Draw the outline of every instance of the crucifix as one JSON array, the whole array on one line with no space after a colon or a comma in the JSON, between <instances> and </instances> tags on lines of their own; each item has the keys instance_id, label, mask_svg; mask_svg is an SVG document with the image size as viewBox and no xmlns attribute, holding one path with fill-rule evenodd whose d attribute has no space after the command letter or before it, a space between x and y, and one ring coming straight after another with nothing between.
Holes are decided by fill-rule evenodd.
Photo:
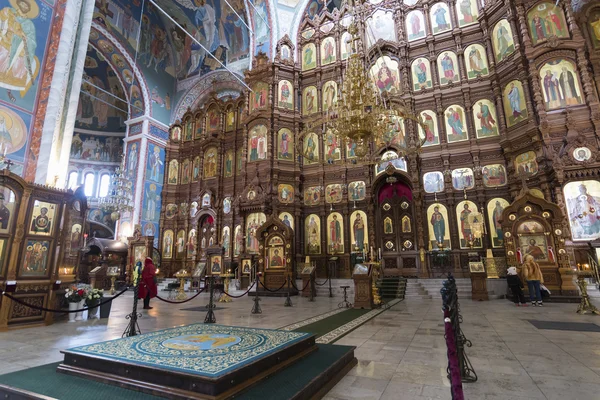
<instances>
[{"instance_id":1,"label":"crucifix","mask_svg":"<svg viewBox=\"0 0 600 400\"><path fill-rule=\"evenodd\" d=\"M4 162L5 166L5 170L6 168L9 172L10 170L10 169L14 164L15 163L11 161L13 160L7 159Z\"/></svg>"},{"instance_id":2,"label":"crucifix","mask_svg":"<svg viewBox=\"0 0 600 400\"><path fill-rule=\"evenodd\" d=\"M521 192L525 192L528 190L527 183L528 178L533 174L523 171L521 172L520 172L518 176L521 180L521 186L522 184L521 191Z\"/></svg>"}]
</instances>

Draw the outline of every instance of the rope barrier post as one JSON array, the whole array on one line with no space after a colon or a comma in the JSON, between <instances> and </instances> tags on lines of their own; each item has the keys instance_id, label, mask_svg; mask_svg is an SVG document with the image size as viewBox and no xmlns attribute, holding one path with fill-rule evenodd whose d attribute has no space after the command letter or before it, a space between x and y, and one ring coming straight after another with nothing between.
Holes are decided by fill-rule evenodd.
<instances>
[{"instance_id":1,"label":"rope barrier post","mask_svg":"<svg viewBox=\"0 0 600 400\"><path fill-rule=\"evenodd\" d=\"M212 276L208 277L209 281L209 304L207 305L208 311L205 318L204 323L216 323L216 318L214 312L215 304L214 306L213 298L214 290L213 283L214 277L211 275Z\"/></svg>"},{"instance_id":2,"label":"rope barrier post","mask_svg":"<svg viewBox=\"0 0 600 400\"><path fill-rule=\"evenodd\" d=\"M284 307L291 307L292 305L292 303L290 295L290 290L291 290L290 286L291 274L288 274L287 281L287 294L286 299L284 305Z\"/></svg>"},{"instance_id":3,"label":"rope barrier post","mask_svg":"<svg viewBox=\"0 0 600 400\"><path fill-rule=\"evenodd\" d=\"M256 289L253 307L251 311L252 314L262 314L262 311L259 302L260 301L259 294L259 276L260 275L256 274Z\"/></svg>"},{"instance_id":4,"label":"rope barrier post","mask_svg":"<svg viewBox=\"0 0 600 400\"><path fill-rule=\"evenodd\" d=\"M141 313L138 313L137 308L138 303L139 285L141 280L139 276L134 282L134 298L132 312L125 317L130 321L124 332L122 337L130 337L135 336L141 334L141 330L137 321L138 318L141 318Z\"/></svg>"},{"instance_id":5,"label":"rope barrier post","mask_svg":"<svg viewBox=\"0 0 600 400\"><path fill-rule=\"evenodd\" d=\"M327 277L329 284L328 283L329 294L329 298L332 298L333 296L331 282L331 265L329 269L328 267L328 279Z\"/></svg>"},{"instance_id":6,"label":"rope barrier post","mask_svg":"<svg viewBox=\"0 0 600 400\"><path fill-rule=\"evenodd\" d=\"M310 275L310 279L309 283L310 287L310 295L309 300L310 302L314 302L315 301L314 296L316 290L315 286L314 275L314 271L313 274Z\"/></svg>"}]
</instances>

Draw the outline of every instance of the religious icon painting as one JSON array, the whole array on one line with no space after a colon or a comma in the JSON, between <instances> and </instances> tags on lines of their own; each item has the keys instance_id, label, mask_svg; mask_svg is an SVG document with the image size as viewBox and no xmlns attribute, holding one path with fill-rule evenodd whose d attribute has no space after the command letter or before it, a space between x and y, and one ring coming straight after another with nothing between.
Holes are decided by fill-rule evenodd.
<instances>
[{"instance_id":1,"label":"religious icon painting","mask_svg":"<svg viewBox=\"0 0 600 400\"><path fill-rule=\"evenodd\" d=\"M546 109L548 110L583 104L584 100L577 71L573 63L563 59L555 59L543 65L540 71L540 83L543 88L544 97Z\"/></svg>"},{"instance_id":2,"label":"religious icon painting","mask_svg":"<svg viewBox=\"0 0 600 400\"><path fill-rule=\"evenodd\" d=\"M478 44L472 44L466 48L464 53L466 58L467 75L468 79L475 79L479 77L487 76L489 72L487 57L485 49L482 45ZM469 0L458 0L461 1L471 1Z\"/></svg>"},{"instance_id":3,"label":"religious icon painting","mask_svg":"<svg viewBox=\"0 0 600 400\"><path fill-rule=\"evenodd\" d=\"M266 217L264 213L253 213L249 214L246 220L246 249L248 253L254 254L258 254L259 250L259 238L256 237L256 232L259 227L266 221Z\"/></svg>"},{"instance_id":4,"label":"religious icon painting","mask_svg":"<svg viewBox=\"0 0 600 400\"><path fill-rule=\"evenodd\" d=\"M188 239L186 244L187 250L187 257L190 258L194 257L196 255L197 243L197 238L196 229L191 228L188 234Z\"/></svg>"},{"instance_id":5,"label":"religious icon painting","mask_svg":"<svg viewBox=\"0 0 600 400\"><path fill-rule=\"evenodd\" d=\"M242 227L241 225L237 225L234 230L233 254L235 258L236 257L239 256L243 250L244 246L244 239L242 231Z\"/></svg>"},{"instance_id":6,"label":"religious icon painting","mask_svg":"<svg viewBox=\"0 0 600 400\"><path fill-rule=\"evenodd\" d=\"M324 156L327 162L330 164L341 160L340 138L334 134L333 130L328 129L323 138Z\"/></svg>"},{"instance_id":7,"label":"religious icon painting","mask_svg":"<svg viewBox=\"0 0 600 400\"><path fill-rule=\"evenodd\" d=\"M280 58L283 60L292 60L290 47L286 45L282 45L280 49Z\"/></svg>"},{"instance_id":8,"label":"religious icon painting","mask_svg":"<svg viewBox=\"0 0 600 400\"><path fill-rule=\"evenodd\" d=\"M387 127L386 132L383 133L382 137L378 139L377 146L382 146L387 148L391 146L397 146L401 148L406 148L404 118L397 116L392 116L387 123Z\"/></svg>"},{"instance_id":9,"label":"religious icon painting","mask_svg":"<svg viewBox=\"0 0 600 400\"><path fill-rule=\"evenodd\" d=\"M494 27L492 33L492 40L495 58L497 63L498 62L502 61L515 52L515 48L512 30L510 24L506 19L501 19Z\"/></svg>"},{"instance_id":10,"label":"religious icon painting","mask_svg":"<svg viewBox=\"0 0 600 400\"><path fill-rule=\"evenodd\" d=\"M216 147L211 147L206 150L204 154L203 177L204 179L213 178L217 176L217 151Z\"/></svg>"},{"instance_id":11,"label":"religious icon painting","mask_svg":"<svg viewBox=\"0 0 600 400\"><path fill-rule=\"evenodd\" d=\"M349 57L352 53L352 38L349 32L344 32L341 36L340 42L341 54L341 59L344 60L348 59Z\"/></svg>"},{"instance_id":12,"label":"religious icon painting","mask_svg":"<svg viewBox=\"0 0 600 400\"><path fill-rule=\"evenodd\" d=\"M303 140L303 153L304 163L308 165L319 162L319 147L318 139L317 135L313 132L306 134Z\"/></svg>"},{"instance_id":13,"label":"religious icon painting","mask_svg":"<svg viewBox=\"0 0 600 400\"><path fill-rule=\"evenodd\" d=\"M427 210L427 216L429 232L429 249L432 250L450 249L451 245L448 218L448 213L446 208L443 204L435 203L429 206Z\"/></svg>"},{"instance_id":14,"label":"religious icon painting","mask_svg":"<svg viewBox=\"0 0 600 400\"><path fill-rule=\"evenodd\" d=\"M229 108L226 113L226 118L225 129L227 132L231 131L235 129L236 115L235 111L233 108Z\"/></svg>"},{"instance_id":15,"label":"religious icon painting","mask_svg":"<svg viewBox=\"0 0 600 400\"><path fill-rule=\"evenodd\" d=\"M510 205L508 201L502 198L494 198L488 202L487 207L491 237L492 247L497 248L502 248L504 245L504 235L501 224L503 210Z\"/></svg>"},{"instance_id":16,"label":"religious icon painting","mask_svg":"<svg viewBox=\"0 0 600 400\"><path fill-rule=\"evenodd\" d=\"M546 230L542 224L539 221L531 219L530 220L526 220L519 224L517 228L517 234L529 234L542 233Z\"/></svg>"},{"instance_id":17,"label":"religious icon painting","mask_svg":"<svg viewBox=\"0 0 600 400\"><path fill-rule=\"evenodd\" d=\"M419 137L423 142L422 147L436 145L440 144L437 116L436 113L430 110L425 110L420 113L422 124L418 124Z\"/></svg>"},{"instance_id":18,"label":"religious icon painting","mask_svg":"<svg viewBox=\"0 0 600 400\"><path fill-rule=\"evenodd\" d=\"M408 215L404 215L401 221L402 233L410 233L412 232L411 221L410 217Z\"/></svg>"},{"instance_id":19,"label":"religious icon painting","mask_svg":"<svg viewBox=\"0 0 600 400\"><path fill-rule=\"evenodd\" d=\"M267 268L281 268L285 267L286 262L285 257L284 246L273 246L268 248Z\"/></svg>"},{"instance_id":20,"label":"religious icon painting","mask_svg":"<svg viewBox=\"0 0 600 400\"><path fill-rule=\"evenodd\" d=\"M224 171L223 175L225 178L232 177L233 175L234 152L234 150L230 149L225 152L224 163Z\"/></svg>"},{"instance_id":21,"label":"religious icon painting","mask_svg":"<svg viewBox=\"0 0 600 400\"><path fill-rule=\"evenodd\" d=\"M354 201L360 201L365 199L366 197L366 185L364 181L354 181L356 182L351 182L348 186L348 194L349 200Z\"/></svg>"},{"instance_id":22,"label":"religious icon painting","mask_svg":"<svg viewBox=\"0 0 600 400\"><path fill-rule=\"evenodd\" d=\"M7 243L8 239L0 239L0 276L4 276L5 274L5 267L6 253Z\"/></svg>"},{"instance_id":23,"label":"religious icon painting","mask_svg":"<svg viewBox=\"0 0 600 400\"><path fill-rule=\"evenodd\" d=\"M414 10L407 14L406 21L406 28L409 42L412 41L426 37L426 27L425 20L423 14L420 10Z\"/></svg>"},{"instance_id":24,"label":"religious icon painting","mask_svg":"<svg viewBox=\"0 0 600 400\"><path fill-rule=\"evenodd\" d=\"M178 211L178 207L176 204L172 203L168 204L167 205L165 211L165 218L168 219L172 219L176 216Z\"/></svg>"},{"instance_id":25,"label":"religious icon painting","mask_svg":"<svg viewBox=\"0 0 600 400\"><path fill-rule=\"evenodd\" d=\"M563 190L568 214L572 237L574 241L589 241L594 240L600 237L600 182L593 180L581 181L570 182L565 185Z\"/></svg>"},{"instance_id":26,"label":"religious icon painting","mask_svg":"<svg viewBox=\"0 0 600 400\"><path fill-rule=\"evenodd\" d=\"M278 147L277 154L279 160L290 161L294 161L294 137L290 129L286 128L281 128L278 133Z\"/></svg>"},{"instance_id":27,"label":"religious icon painting","mask_svg":"<svg viewBox=\"0 0 600 400\"><path fill-rule=\"evenodd\" d=\"M291 214L287 212L281 212L278 217L282 222L282 223L288 227L293 230L294 228L294 220Z\"/></svg>"},{"instance_id":28,"label":"religious icon painting","mask_svg":"<svg viewBox=\"0 0 600 400\"><path fill-rule=\"evenodd\" d=\"M211 275L219 275L223 272L222 269L222 257L219 255L212 255L210 258L210 269Z\"/></svg>"},{"instance_id":29,"label":"religious icon painting","mask_svg":"<svg viewBox=\"0 0 600 400\"><path fill-rule=\"evenodd\" d=\"M384 218L383 228L384 232L384 234L388 235L389 234L393 234L394 229L393 228L393 223L392 219L388 216Z\"/></svg>"},{"instance_id":30,"label":"religious icon painting","mask_svg":"<svg viewBox=\"0 0 600 400\"><path fill-rule=\"evenodd\" d=\"M334 38L330 36L325 38L321 42L320 49L321 61L321 65L324 66L332 63L336 61L337 55L336 43Z\"/></svg>"},{"instance_id":31,"label":"religious icon painting","mask_svg":"<svg viewBox=\"0 0 600 400\"><path fill-rule=\"evenodd\" d=\"M451 19L449 9L446 3L440 2L431 6L430 11L430 15L432 30L434 35L437 34L448 31L452 29Z\"/></svg>"},{"instance_id":32,"label":"religious icon painting","mask_svg":"<svg viewBox=\"0 0 600 400\"><path fill-rule=\"evenodd\" d=\"M456 0L455 8L456 10L458 22L459 27L467 26L476 23L478 19L478 8L476 0Z\"/></svg>"},{"instance_id":33,"label":"religious icon painting","mask_svg":"<svg viewBox=\"0 0 600 400\"><path fill-rule=\"evenodd\" d=\"M459 190L471 189L474 188L475 180L474 174L472 169L468 168L461 168L452 170L452 182L454 189Z\"/></svg>"},{"instance_id":34,"label":"religious icon painting","mask_svg":"<svg viewBox=\"0 0 600 400\"><path fill-rule=\"evenodd\" d=\"M279 184L278 187L278 199L280 203L287 204L293 203L294 199L294 189L292 185L286 184Z\"/></svg>"},{"instance_id":35,"label":"religious icon painting","mask_svg":"<svg viewBox=\"0 0 600 400\"><path fill-rule=\"evenodd\" d=\"M20 277L44 277L48 275L48 262L50 258L50 242L46 240L27 239L25 242L23 258L23 262L21 266L20 273Z\"/></svg>"},{"instance_id":36,"label":"religious icon painting","mask_svg":"<svg viewBox=\"0 0 600 400\"><path fill-rule=\"evenodd\" d=\"M15 215L16 198L13 191L6 187L0 186L0 233L9 233L12 224L11 217Z\"/></svg>"},{"instance_id":37,"label":"religious icon painting","mask_svg":"<svg viewBox=\"0 0 600 400\"><path fill-rule=\"evenodd\" d=\"M367 46L370 47L374 45L380 39L385 41L396 42L396 32L394 19L392 11L385 11L379 8L371 17L366 20L367 27L366 32Z\"/></svg>"},{"instance_id":38,"label":"religious icon painting","mask_svg":"<svg viewBox=\"0 0 600 400\"><path fill-rule=\"evenodd\" d=\"M194 218L198 210L198 203L195 201L191 203L190 207L189 214L191 218Z\"/></svg>"},{"instance_id":39,"label":"religious icon painting","mask_svg":"<svg viewBox=\"0 0 600 400\"><path fill-rule=\"evenodd\" d=\"M257 125L251 128L248 137L248 161L256 161L265 160L267 155L267 126L260 124L262 125Z\"/></svg>"},{"instance_id":40,"label":"religious icon painting","mask_svg":"<svg viewBox=\"0 0 600 400\"><path fill-rule=\"evenodd\" d=\"M201 204L203 208L206 207L210 207L211 205L211 196L209 193L205 193L202 197L202 202Z\"/></svg>"},{"instance_id":41,"label":"religious icon painting","mask_svg":"<svg viewBox=\"0 0 600 400\"><path fill-rule=\"evenodd\" d=\"M353 159L357 157L356 153L357 143L351 140L347 140L346 145L346 159Z\"/></svg>"},{"instance_id":42,"label":"religious icon painting","mask_svg":"<svg viewBox=\"0 0 600 400\"><path fill-rule=\"evenodd\" d=\"M278 86L278 106L285 109L292 110L294 109L294 89L292 84L287 80L280 80Z\"/></svg>"},{"instance_id":43,"label":"religious icon painting","mask_svg":"<svg viewBox=\"0 0 600 400\"><path fill-rule=\"evenodd\" d=\"M474 121L474 125L476 130L476 134L478 139L496 136L499 136L496 109L494 103L486 99L478 100L473 107Z\"/></svg>"},{"instance_id":44,"label":"religious icon painting","mask_svg":"<svg viewBox=\"0 0 600 400\"><path fill-rule=\"evenodd\" d=\"M310 70L316 68L317 63L316 56L316 47L314 43L309 43L302 47L302 71Z\"/></svg>"},{"instance_id":45,"label":"religious icon painting","mask_svg":"<svg viewBox=\"0 0 600 400\"><path fill-rule=\"evenodd\" d=\"M71 226L71 231L69 239L69 246L71 253L77 254L77 253L82 246L82 242L81 240L83 236L83 232L82 225L76 223Z\"/></svg>"},{"instance_id":46,"label":"religious icon painting","mask_svg":"<svg viewBox=\"0 0 600 400\"><path fill-rule=\"evenodd\" d=\"M430 62L425 58L418 58L413 61L411 69L412 70L413 88L414 91L418 91L426 89L429 89L433 87L432 82Z\"/></svg>"},{"instance_id":47,"label":"religious icon painting","mask_svg":"<svg viewBox=\"0 0 600 400\"><path fill-rule=\"evenodd\" d=\"M521 82L517 80L513 80L506 85L503 92L503 99L508 128L528 118L528 113L526 107L524 92Z\"/></svg>"},{"instance_id":48,"label":"religious icon painting","mask_svg":"<svg viewBox=\"0 0 600 400\"><path fill-rule=\"evenodd\" d=\"M384 172L387 168L391 166L396 170L407 172L407 166L406 161L404 157L399 157L395 151L387 150L381 157L381 162L375 166L375 171L377 175Z\"/></svg>"},{"instance_id":49,"label":"religious icon painting","mask_svg":"<svg viewBox=\"0 0 600 400\"><path fill-rule=\"evenodd\" d=\"M51 236L54 228L57 208L56 204L44 202L35 199L32 214L30 227L29 234L38 235Z\"/></svg>"},{"instance_id":50,"label":"religious icon painting","mask_svg":"<svg viewBox=\"0 0 600 400\"><path fill-rule=\"evenodd\" d=\"M569 38L569 33L568 28L562 8L553 2L541 2L529 11L527 15L528 23L533 46L546 41L551 37L562 38Z\"/></svg>"},{"instance_id":51,"label":"religious icon painting","mask_svg":"<svg viewBox=\"0 0 600 400\"><path fill-rule=\"evenodd\" d=\"M317 90L315 86L310 86L303 89L302 102L302 111L303 115L310 115L314 113L318 112L318 107Z\"/></svg>"},{"instance_id":52,"label":"religious icon painting","mask_svg":"<svg viewBox=\"0 0 600 400\"><path fill-rule=\"evenodd\" d=\"M195 115L195 133L194 138L197 139L201 138L203 133L203 125L204 119L202 114L199 113Z\"/></svg>"},{"instance_id":53,"label":"religious icon painting","mask_svg":"<svg viewBox=\"0 0 600 400\"><path fill-rule=\"evenodd\" d=\"M546 236L543 234L520 234L518 237L518 244L521 255L523 261L527 255L531 255L536 262L546 262L550 261L549 252L549 248L547 242Z\"/></svg>"},{"instance_id":54,"label":"religious icon painting","mask_svg":"<svg viewBox=\"0 0 600 400\"><path fill-rule=\"evenodd\" d=\"M588 13L588 19L587 17L588 25L589 37L590 37L593 45L595 49L600 48L600 8L595 8Z\"/></svg>"},{"instance_id":55,"label":"religious icon painting","mask_svg":"<svg viewBox=\"0 0 600 400\"><path fill-rule=\"evenodd\" d=\"M342 200L343 194L343 190L341 185L339 184L331 184L326 186L325 195L325 199L326 203L340 203Z\"/></svg>"},{"instance_id":56,"label":"religious icon painting","mask_svg":"<svg viewBox=\"0 0 600 400\"><path fill-rule=\"evenodd\" d=\"M250 94L250 113L256 110L263 109L268 107L269 99L268 101L269 93L269 85L264 82L257 82L253 87L253 93Z\"/></svg>"},{"instance_id":57,"label":"religious icon painting","mask_svg":"<svg viewBox=\"0 0 600 400\"><path fill-rule=\"evenodd\" d=\"M585 147L577 147L579 148L575 148L572 152L572 155L575 160L580 162L584 162L590 160L592 156L591 150L589 148Z\"/></svg>"},{"instance_id":58,"label":"religious icon painting","mask_svg":"<svg viewBox=\"0 0 600 400\"><path fill-rule=\"evenodd\" d=\"M352 251L362 252L368 250L368 230L367 217L365 212L357 210L352 213L350 217L350 225L351 241Z\"/></svg>"},{"instance_id":59,"label":"religious icon painting","mask_svg":"<svg viewBox=\"0 0 600 400\"><path fill-rule=\"evenodd\" d=\"M433 172L428 172L423 175L423 181L424 191L428 193L441 193L444 189L444 177L442 173L438 171Z\"/></svg>"},{"instance_id":60,"label":"religious icon painting","mask_svg":"<svg viewBox=\"0 0 600 400\"><path fill-rule=\"evenodd\" d=\"M458 228L459 226L459 238L460 248L464 249L473 248L478 248L482 247L482 243L481 238L477 238L474 228L475 228L474 224L481 224L485 222L480 219L484 217L478 212L477 207L472 201L464 200L458 204L456 209Z\"/></svg>"},{"instance_id":61,"label":"religious icon painting","mask_svg":"<svg viewBox=\"0 0 600 400\"><path fill-rule=\"evenodd\" d=\"M163 258L168 259L172 259L174 240L174 234L172 230L165 230L164 233L162 244L162 250Z\"/></svg>"},{"instance_id":62,"label":"religious icon painting","mask_svg":"<svg viewBox=\"0 0 600 400\"><path fill-rule=\"evenodd\" d=\"M337 97L338 87L336 81L328 81L323 85L322 90L322 112L326 112L331 109L332 110L334 109L337 103Z\"/></svg>"},{"instance_id":63,"label":"religious icon painting","mask_svg":"<svg viewBox=\"0 0 600 400\"><path fill-rule=\"evenodd\" d=\"M183 136L184 137L184 141L188 141L192 140L194 133L193 120L189 117L185 120Z\"/></svg>"},{"instance_id":64,"label":"religious icon painting","mask_svg":"<svg viewBox=\"0 0 600 400\"><path fill-rule=\"evenodd\" d=\"M400 83L398 62L393 60L387 56L382 56L377 59L375 63L370 69L371 77L380 93L388 92L391 94L399 93L400 89Z\"/></svg>"},{"instance_id":65,"label":"religious icon painting","mask_svg":"<svg viewBox=\"0 0 600 400\"><path fill-rule=\"evenodd\" d=\"M231 241L231 235L230 228L226 225L223 229L221 237L221 244L224 250L224 253L225 257L230 257Z\"/></svg>"},{"instance_id":66,"label":"religious icon painting","mask_svg":"<svg viewBox=\"0 0 600 400\"><path fill-rule=\"evenodd\" d=\"M180 259L184 258L185 254L186 246L186 234L185 230L179 230L177 234L176 243L176 255L178 259Z\"/></svg>"},{"instance_id":67,"label":"religious icon painting","mask_svg":"<svg viewBox=\"0 0 600 400\"><path fill-rule=\"evenodd\" d=\"M242 269L242 274L247 275L249 275L251 272L251 259L242 259L241 263Z\"/></svg>"},{"instance_id":68,"label":"religious icon painting","mask_svg":"<svg viewBox=\"0 0 600 400\"><path fill-rule=\"evenodd\" d=\"M344 235L343 218L341 214L336 212L332 212L327 218L327 249L329 254L333 254L344 253Z\"/></svg>"},{"instance_id":69,"label":"religious icon painting","mask_svg":"<svg viewBox=\"0 0 600 400\"><path fill-rule=\"evenodd\" d=\"M225 214L229 214L231 211L231 197L225 197L223 200L223 213Z\"/></svg>"},{"instance_id":70,"label":"religious icon painting","mask_svg":"<svg viewBox=\"0 0 600 400\"><path fill-rule=\"evenodd\" d=\"M506 185L507 181L507 176L505 167L501 164L491 164L483 167L481 172L482 176L483 183L485 187L498 187Z\"/></svg>"},{"instance_id":71,"label":"religious icon painting","mask_svg":"<svg viewBox=\"0 0 600 400\"><path fill-rule=\"evenodd\" d=\"M518 175L524 174L527 175L535 175L538 171L538 164L536 158L536 154L532 151L528 151L530 152L523 153L519 155L515 158L515 170Z\"/></svg>"},{"instance_id":72,"label":"religious icon painting","mask_svg":"<svg viewBox=\"0 0 600 400\"><path fill-rule=\"evenodd\" d=\"M319 215L313 214L307 216L305 222L305 228L306 248L305 250L307 254L321 254L321 228Z\"/></svg>"},{"instance_id":73,"label":"religious icon painting","mask_svg":"<svg viewBox=\"0 0 600 400\"><path fill-rule=\"evenodd\" d=\"M216 132L219 130L220 120L220 114L218 109L216 106L212 106L208 111L206 115L207 127L207 131L210 132Z\"/></svg>"},{"instance_id":74,"label":"religious icon painting","mask_svg":"<svg viewBox=\"0 0 600 400\"><path fill-rule=\"evenodd\" d=\"M171 139L175 141L180 141L181 139L182 134L182 130L180 126L174 126L171 130Z\"/></svg>"},{"instance_id":75,"label":"religious icon painting","mask_svg":"<svg viewBox=\"0 0 600 400\"><path fill-rule=\"evenodd\" d=\"M305 188L303 199L304 197L304 204L308 206L317 205L320 201L321 192L319 187L310 187L306 189Z\"/></svg>"},{"instance_id":76,"label":"religious icon painting","mask_svg":"<svg viewBox=\"0 0 600 400\"><path fill-rule=\"evenodd\" d=\"M460 76L457 57L455 53L451 51L444 51L438 56L437 60L439 80L440 80L440 85L446 85L450 83L456 83L460 81Z\"/></svg>"},{"instance_id":77,"label":"religious icon painting","mask_svg":"<svg viewBox=\"0 0 600 400\"><path fill-rule=\"evenodd\" d=\"M182 163L181 170L181 182L182 184L186 184L190 183L191 177L191 164L189 159L185 159Z\"/></svg>"},{"instance_id":78,"label":"religious icon painting","mask_svg":"<svg viewBox=\"0 0 600 400\"><path fill-rule=\"evenodd\" d=\"M465 111L461 106L457 105L452 105L446 109L445 114L445 125L448 143L453 143L468 140L467 126L465 116Z\"/></svg>"},{"instance_id":79,"label":"religious icon painting","mask_svg":"<svg viewBox=\"0 0 600 400\"><path fill-rule=\"evenodd\" d=\"M178 184L179 165L177 160L174 159L169 162L168 179L168 184Z\"/></svg>"}]
</instances>

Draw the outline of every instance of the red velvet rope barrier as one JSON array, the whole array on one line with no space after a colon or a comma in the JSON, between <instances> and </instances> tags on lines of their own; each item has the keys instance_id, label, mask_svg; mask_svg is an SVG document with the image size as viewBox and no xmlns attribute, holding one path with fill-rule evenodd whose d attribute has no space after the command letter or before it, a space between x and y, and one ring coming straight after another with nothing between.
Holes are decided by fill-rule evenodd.
<instances>
[{"instance_id":1,"label":"red velvet rope barrier","mask_svg":"<svg viewBox=\"0 0 600 400\"><path fill-rule=\"evenodd\" d=\"M326 284L329 280L331 278L327 278L323 283L317 283L315 280L315 284L318 286L322 286Z\"/></svg>"},{"instance_id":2,"label":"red velvet rope barrier","mask_svg":"<svg viewBox=\"0 0 600 400\"><path fill-rule=\"evenodd\" d=\"M223 293L232 298L240 298L248 294L251 289L253 288L256 283L256 281L254 281L252 285L249 287L247 291L240 295L232 295L228 293L228 292L223 289Z\"/></svg>"},{"instance_id":3,"label":"red velvet rope barrier","mask_svg":"<svg viewBox=\"0 0 600 400\"><path fill-rule=\"evenodd\" d=\"M263 286L264 289L270 292L277 292L283 288L286 285L287 281L287 279L282 285L282 286L277 289L273 290L272 290L268 288L259 280L260 285Z\"/></svg>"},{"instance_id":4,"label":"red velvet rope barrier","mask_svg":"<svg viewBox=\"0 0 600 400\"><path fill-rule=\"evenodd\" d=\"M202 293L206 288L207 287L203 288L198 292L198 293L191 297L185 300L181 301L173 301L165 299L157 295L156 298L162 301L172 304L182 304L192 300Z\"/></svg>"},{"instance_id":5,"label":"red velvet rope barrier","mask_svg":"<svg viewBox=\"0 0 600 400\"><path fill-rule=\"evenodd\" d=\"M464 400L461 376L455 338L449 310L444 310L445 330L445 335L447 348L447 352L450 374L452 400Z\"/></svg>"},{"instance_id":6,"label":"red velvet rope barrier","mask_svg":"<svg viewBox=\"0 0 600 400\"><path fill-rule=\"evenodd\" d=\"M300 292L302 292L307 288L310 283L310 279L309 279L306 284L302 289L303 290L298 289L298 287L296 286L294 281L292 279L292 286L297 290Z\"/></svg>"},{"instance_id":7,"label":"red velvet rope barrier","mask_svg":"<svg viewBox=\"0 0 600 400\"><path fill-rule=\"evenodd\" d=\"M121 295L130 288L125 288L125 289L111 298L99 303L96 305L89 307L85 307L81 309L71 310L58 310L41 307L30 304L20 299L14 297L6 293L2 294L11 300L30 308L42 311L56 313L72 313L81 312L99 307L104 304L106 304L112 301Z\"/></svg>"}]
</instances>

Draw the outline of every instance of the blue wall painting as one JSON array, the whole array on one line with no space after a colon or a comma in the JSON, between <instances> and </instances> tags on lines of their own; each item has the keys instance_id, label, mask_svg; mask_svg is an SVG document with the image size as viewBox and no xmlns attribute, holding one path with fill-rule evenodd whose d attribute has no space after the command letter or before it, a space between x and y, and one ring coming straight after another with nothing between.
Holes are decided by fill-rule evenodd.
<instances>
[{"instance_id":1,"label":"blue wall painting","mask_svg":"<svg viewBox=\"0 0 600 400\"><path fill-rule=\"evenodd\" d=\"M155 243L155 247L158 247L158 236L161 205L161 197L163 185L165 152L164 148L152 143L148 145L148 153L146 162L146 166L144 190L141 220L142 229L145 235L149 235L145 232L149 231L154 228Z\"/></svg>"},{"instance_id":2,"label":"blue wall painting","mask_svg":"<svg viewBox=\"0 0 600 400\"><path fill-rule=\"evenodd\" d=\"M111 162L119 162L123 149L122 138L113 136L89 135L75 132L72 142L70 156L72 160Z\"/></svg>"},{"instance_id":3,"label":"blue wall painting","mask_svg":"<svg viewBox=\"0 0 600 400\"><path fill-rule=\"evenodd\" d=\"M148 180L161 185L163 184L164 174L164 169L165 149L155 144L149 144L147 165L146 170L146 180Z\"/></svg>"}]
</instances>

